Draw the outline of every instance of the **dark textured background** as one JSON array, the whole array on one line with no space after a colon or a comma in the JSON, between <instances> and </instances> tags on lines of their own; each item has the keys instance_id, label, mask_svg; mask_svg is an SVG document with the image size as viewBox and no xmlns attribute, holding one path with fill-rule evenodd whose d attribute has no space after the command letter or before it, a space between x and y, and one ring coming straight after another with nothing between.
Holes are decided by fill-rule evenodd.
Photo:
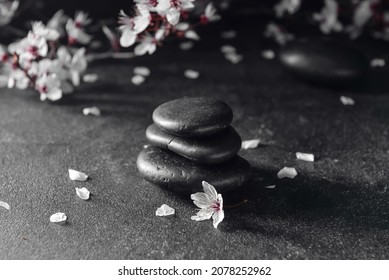
<instances>
[{"instance_id":1,"label":"dark textured background","mask_svg":"<svg viewBox=\"0 0 389 280\"><path fill-rule=\"evenodd\" d=\"M389 100L386 68L373 70L369 80L353 88L340 90L321 88L294 79L284 72L277 61L268 61L261 58L259 50L268 44L259 40L260 31L240 32L236 40L230 41L219 39L219 31L235 26L219 23L201 32L204 40L189 52L179 51L175 43L168 43L154 55L136 58L126 62L109 62L91 65L89 72L100 74L99 83L83 85L75 95L66 97L60 104L41 103L34 92L0 89L0 199L12 205L10 212L0 207L0 259L303 259L389 259L389 144L388 140ZM135 163L138 154L146 142L144 131L150 123L153 109L164 101L185 96L215 96L230 104L235 114L233 125L244 139L260 138L266 145L240 153L256 168L253 178L247 187L225 197L225 205L230 206L248 199L242 206L225 209L225 219L215 231L210 221L194 222L189 219L197 211L189 198L177 196L144 181L138 174ZM234 65L225 60L218 48L225 43L236 45L245 58L240 64ZM133 68L140 65L150 66L152 74L142 86L133 86L130 81ZM387 45L369 41L356 41L356 45L372 58L384 53ZM295 179L276 180L276 174L283 166L295 166L299 174ZM85 172L91 176L86 183L72 182L68 176L68 167ZM164 203L176 208L176 217L155 217L155 210ZM62 226L48 222L50 215L60 211L68 215L68 225ZM81 201L73 188L86 186L93 194L91 201ZM82 108L95 105L102 109L102 117L82 116ZM296 151L315 153L315 163L295 161ZM182 74L188 67L201 73L199 80L188 80ZM339 102L340 95L353 96L357 105L346 107ZM276 189L264 189L269 184L277 184Z\"/></svg>"}]
</instances>

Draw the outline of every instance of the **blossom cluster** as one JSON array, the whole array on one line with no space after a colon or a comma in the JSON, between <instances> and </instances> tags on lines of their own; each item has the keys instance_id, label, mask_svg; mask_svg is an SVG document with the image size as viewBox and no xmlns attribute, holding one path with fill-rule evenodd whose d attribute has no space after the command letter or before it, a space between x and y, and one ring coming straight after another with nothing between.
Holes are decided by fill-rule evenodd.
<instances>
[{"instance_id":1,"label":"blossom cluster","mask_svg":"<svg viewBox=\"0 0 389 280\"><path fill-rule=\"evenodd\" d=\"M129 47L137 44L134 49L135 55L153 54L157 47L162 44L162 41L170 35L174 35L181 38L196 40L200 39L199 35L195 32L194 28L199 25L204 25L210 22L219 20L220 18L213 4L209 3L205 8L203 13L199 17L198 22L193 24L189 23L189 11L194 8L194 4L195 0L135 0L135 16L130 16L122 10L119 15L119 21L121 34L120 39L120 45L123 47Z\"/></svg>"},{"instance_id":2,"label":"blossom cluster","mask_svg":"<svg viewBox=\"0 0 389 280\"><path fill-rule=\"evenodd\" d=\"M64 93L72 92L74 88L80 84L81 76L87 66L87 61L85 57L86 49L81 45L89 43L91 37L85 31L85 26L90 23L88 15L82 12L77 12L74 19L68 18L64 15L63 11L58 11L46 25L39 21L31 23L31 28L26 37L6 47L0 45L0 54L1 72L2 80L7 80L6 86L12 88L25 89L29 87L34 88L40 95L42 101L46 100L56 101L60 99Z\"/></svg>"},{"instance_id":3,"label":"blossom cluster","mask_svg":"<svg viewBox=\"0 0 389 280\"><path fill-rule=\"evenodd\" d=\"M385 7L385 0L358 0L352 1L330 0L324 0L322 8L318 12L308 13L308 22L316 22L321 32L325 34L329 34L334 32L338 33L343 32L353 39L358 38L366 29L373 37L388 40L389 40L389 12ZM291 19L297 13L302 10L304 0L280 0L274 7L274 11L277 18L282 18L288 15ZM285 38L289 36L286 31L272 21L266 28L265 35L274 38L277 42L281 44L285 43Z\"/></svg>"}]
</instances>

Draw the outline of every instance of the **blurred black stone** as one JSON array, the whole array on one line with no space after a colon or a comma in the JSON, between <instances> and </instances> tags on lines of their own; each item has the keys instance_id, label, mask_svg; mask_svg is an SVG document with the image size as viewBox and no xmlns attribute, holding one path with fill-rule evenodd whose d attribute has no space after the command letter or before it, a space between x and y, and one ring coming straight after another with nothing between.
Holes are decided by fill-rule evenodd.
<instances>
[{"instance_id":1,"label":"blurred black stone","mask_svg":"<svg viewBox=\"0 0 389 280\"><path fill-rule=\"evenodd\" d=\"M298 77L307 81L323 85L349 85L361 80L365 77L369 69L369 64L366 56L358 50L341 44L332 40L313 40L305 39L292 42L280 50L279 57L281 62L286 69Z\"/></svg>"}]
</instances>

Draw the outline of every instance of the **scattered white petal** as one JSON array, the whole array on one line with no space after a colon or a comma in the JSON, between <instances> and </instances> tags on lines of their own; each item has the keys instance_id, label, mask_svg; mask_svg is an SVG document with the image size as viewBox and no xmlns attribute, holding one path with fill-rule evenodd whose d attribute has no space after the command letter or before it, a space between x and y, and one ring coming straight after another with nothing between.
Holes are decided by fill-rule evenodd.
<instances>
[{"instance_id":1,"label":"scattered white petal","mask_svg":"<svg viewBox=\"0 0 389 280\"><path fill-rule=\"evenodd\" d=\"M370 63L371 67L384 67L386 64L385 60L380 58L376 58L372 59Z\"/></svg>"},{"instance_id":2,"label":"scattered white petal","mask_svg":"<svg viewBox=\"0 0 389 280\"><path fill-rule=\"evenodd\" d=\"M251 139L253 140L248 140L242 141L242 149L254 149L258 147L260 143L260 139Z\"/></svg>"},{"instance_id":3,"label":"scattered white petal","mask_svg":"<svg viewBox=\"0 0 389 280\"><path fill-rule=\"evenodd\" d=\"M156 216L165 216L174 215L175 213L175 209L174 209L169 206L165 204L164 204L156 210Z\"/></svg>"},{"instance_id":4,"label":"scattered white petal","mask_svg":"<svg viewBox=\"0 0 389 280\"><path fill-rule=\"evenodd\" d=\"M277 176L279 179L286 178L295 178L293 177L297 176L297 172L295 168L288 167L284 167L278 172Z\"/></svg>"},{"instance_id":5,"label":"scattered white petal","mask_svg":"<svg viewBox=\"0 0 389 280\"><path fill-rule=\"evenodd\" d=\"M186 42L179 43L181 44L179 46L181 50L189 50L193 48L194 44L192 41L188 41Z\"/></svg>"},{"instance_id":6,"label":"scattered white petal","mask_svg":"<svg viewBox=\"0 0 389 280\"><path fill-rule=\"evenodd\" d=\"M145 76L143 77L149 76L151 72L149 68L142 66L137 66L139 67L135 67L133 72L134 72L135 76L136 75Z\"/></svg>"},{"instance_id":7,"label":"scattered white petal","mask_svg":"<svg viewBox=\"0 0 389 280\"><path fill-rule=\"evenodd\" d=\"M341 101L343 105L350 106L355 105L355 101L352 98L344 96L341 96L340 98L340 102Z\"/></svg>"},{"instance_id":8,"label":"scattered white petal","mask_svg":"<svg viewBox=\"0 0 389 280\"><path fill-rule=\"evenodd\" d=\"M67 219L67 215L66 217L65 213L57 212L59 213L56 213L50 216L50 222L55 223L66 223Z\"/></svg>"},{"instance_id":9,"label":"scattered white petal","mask_svg":"<svg viewBox=\"0 0 389 280\"><path fill-rule=\"evenodd\" d=\"M93 73L89 74L85 74L83 77L83 81L87 83L94 83L98 81L99 77L97 74Z\"/></svg>"},{"instance_id":10,"label":"scattered white petal","mask_svg":"<svg viewBox=\"0 0 389 280\"><path fill-rule=\"evenodd\" d=\"M243 60L243 56L239 54L233 53L229 53L225 55L226 59L230 61L231 63L236 64Z\"/></svg>"},{"instance_id":11,"label":"scattered white petal","mask_svg":"<svg viewBox=\"0 0 389 280\"><path fill-rule=\"evenodd\" d=\"M312 154L306 153L296 152L296 158L299 160L311 162L314 162L314 155Z\"/></svg>"},{"instance_id":12,"label":"scattered white petal","mask_svg":"<svg viewBox=\"0 0 389 280\"><path fill-rule=\"evenodd\" d=\"M88 200L90 197L90 192L84 187L82 188L76 188L75 187L77 196L83 200Z\"/></svg>"},{"instance_id":13,"label":"scattered white petal","mask_svg":"<svg viewBox=\"0 0 389 280\"><path fill-rule=\"evenodd\" d=\"M199 76L199 72L194 70L189 69L184 72L185 77L187 77L189 79L197 79Z\"/></svg>"},{"instance_id":14,"label":"scattered white petal","mask_svg":"<svg viewBox=\"0 0 389 280\"><path fill-rule=\"evenodd\" d=\"M225 54L234 53L236 53L236 48L230 45L223 45L221 48L221 52Z\"/></svg>"},{"instance_id":15,"label":"scattered white petal","mask_svg":"<svg viewBox=\"0 0 389 280\"><path fill-rule=\"evenodd\" d=\"M135 85L139 85L145 82L145 78L143 76L139 75L135 75L131 78L131 82Z\"/></svg>"},{"instance_id":16,"label":"scattered white petal","mask_svg":"<svg viewBox=\"0 0 389 280\"><path fill-rule=\"evenodd\" d=\"M8 203L1 201L0 202L0 206L8 210L10 210L10 205Z\"/></svg>"},{"instance_id":17,"label":"scattered white petal","mask_svg":"<svg viewBox=\"0 0 389 280\"><path fill-rule=\"evenodd\" d=\"M270 60L275 58L275 54L273 50L264 50L263 52L262 50L262 54L261 52L263 58L268 59Z\"/></svg>"},{"instance_id":18,"label":"scattered white petal","mask_svg":"<svg viewBox=\"0 0 389 280\"><path fill-rule=\"evenodd\" d=\"M76 181L86 181L88 179L88 175L87 175L84 173L71 169L69 169L69 176L71 180Z\"/></svg>"},{"instance_id":19,"label":"scattered white petal","mask_svg":"<svg viewBox=\"0 0 389 280\"><path fill-rule=\"evenodd\" d=\"M269 189L273 189L277 186L275 185L268 185L270 186L266 186L263 188Z\"/></svg>"},{"instance_id":20,"label":"scattered white petal","mask_svg":"<svg viewBox=\"0 0 389 280\"><path fill-rule=\"evenodd\" d=\"M237 36L237 32L234 30L228 30L230 31L225 31L221 32L221 37L224 39L232 39L236 37Z\"/></svg>"},{"instance_id":21,"label":"scattered white petal","mask_svg":"<svg viewBox=\"0 0 389 280\"><path fill-rule=\"evenodd\" d=\"M143 145L143 148L147 148L151 145L145 144L147 145Z\"/></svg>"},{"instance_id":22,"label":"scattered white petal","mask_svg":"<svg viewBox=\"0 0 389 280\"><path fill-rule=\"evenodd\" d=\"M83 113L85 116L88 115L100 116L101 114L101 112L99 108L95 107L85 107L87 108L83 108Z\"/></svg>"}]
</instances>

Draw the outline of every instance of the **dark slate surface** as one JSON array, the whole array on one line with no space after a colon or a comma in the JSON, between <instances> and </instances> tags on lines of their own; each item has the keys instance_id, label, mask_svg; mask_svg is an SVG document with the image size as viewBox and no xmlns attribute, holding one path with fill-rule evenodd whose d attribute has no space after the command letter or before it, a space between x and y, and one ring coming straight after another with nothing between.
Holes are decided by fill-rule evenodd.
<instances>
[{"instance_id":1,"label":"dark slate surface","mask_svg":"<svg viewBox=\"0 0 389 280\"><path fill-rule=\"evenodd\" d=\"M389 135L389 92L384 82L375 77L388 75L386 69L374 70L373 81L357 89L339 91L314 87L293 79L286 74L277 62L262 60L255 44L248 45L241 39L245 48L239 49L246 57L241 64L231 65L218 50L222 42L209 46L205 44L190 52L176 51L170 46L160 50L155 56L138 58L128 62L93 66L89 71L101 75L97 84L83 86L75 96L57 105L40 102L35 94L14 90L0 90L0 199L12 205L10 212L0 207L0 258L5 259L369 259L389 258ZM152 185L139 177L135 163L138 154L146 143L145 130L150 123L153 109L163 102L185 96L214 96L228 103L235 112L234 126L243 139L261 138L266 145L241 153L255 168L254 178L247 187L225 198L225 206L231 206L245 200L241 206L226 208L225 219L215 231L210 221L196 222L189 220L196 210L189 198L175 195ZM146 83L138 87L130 83L133 66L148 65L153 73ZM276 172L284 166L295 166L299 174L295 179L276 180ZM155 210L164 203L176 208L177 216L168 218L156 217ZM86 183L69 181L68 167L85 172L91 177ZM50 215L61 210L69 216L68 225L60 226L49 222ZM74 187L86 186L94 195L87 203L77 198ZM316 163L307 163L295 161L296 151L315 153ZM102 109L102 117L82 116L82 107L96 105ZM199 80L187 80L182 74L187 67L201 72ZM353 97L357 104L352 107L343 106L338 99L341 94ZM278 185L274 190L263 188L272 184Z\"/></svg>"}]
</instances>

